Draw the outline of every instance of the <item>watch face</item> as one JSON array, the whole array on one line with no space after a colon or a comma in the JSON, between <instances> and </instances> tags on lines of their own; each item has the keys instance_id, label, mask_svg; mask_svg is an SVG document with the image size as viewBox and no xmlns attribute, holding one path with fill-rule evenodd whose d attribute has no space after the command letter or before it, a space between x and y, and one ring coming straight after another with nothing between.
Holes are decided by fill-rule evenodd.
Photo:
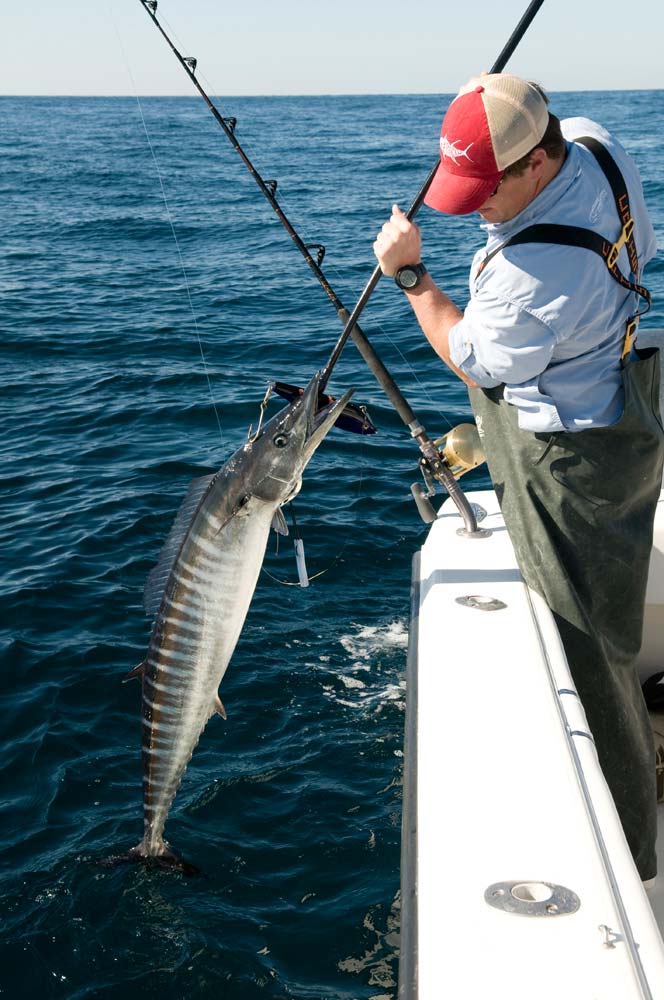
<instances>
[{"instance_id":1,"label":"watch face","mask_svg":"<svg viewBox=\"0 0 664 1000\"><path fill-rule=\"evenodd\" d=\"M415 270L407 266L400 269L399 274L399 282L403 288L408 289L415 287L418 283L419 277Z\"/></svg>"}]
</instances>

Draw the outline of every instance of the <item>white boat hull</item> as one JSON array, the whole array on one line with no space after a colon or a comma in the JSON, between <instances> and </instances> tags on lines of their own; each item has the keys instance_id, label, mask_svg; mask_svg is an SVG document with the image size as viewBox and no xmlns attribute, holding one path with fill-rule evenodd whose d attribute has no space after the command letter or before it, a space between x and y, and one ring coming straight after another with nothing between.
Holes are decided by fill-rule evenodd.
<instances>
[{"instance_id":1,"label":"white boat hull","mask_svg":"<svg viewBox=\"0 0 664 1000\"><path fill-rule=\"evenodd\" d=\"M664 947L654 911L660 906L659 889L649 901L633 864L549 610L522 582L495 495L490 491L467 495L488 512L481 525L492 530L488 539L470 539L456 533L462 522L451 500L445 503L415 563L408 675L402 874L402 935L400 989L401 1000L448 998L623 1000L664 997ZM660 505L649 588L643 663L645 677L664 667L664 493ZM484 896L492 885L528 884L530 888L507 889L497 902L515 903L511 911L490 906ZM569 891L579 904L574 912L564 913L552 885Z\"/></svg>"}]
</instances>

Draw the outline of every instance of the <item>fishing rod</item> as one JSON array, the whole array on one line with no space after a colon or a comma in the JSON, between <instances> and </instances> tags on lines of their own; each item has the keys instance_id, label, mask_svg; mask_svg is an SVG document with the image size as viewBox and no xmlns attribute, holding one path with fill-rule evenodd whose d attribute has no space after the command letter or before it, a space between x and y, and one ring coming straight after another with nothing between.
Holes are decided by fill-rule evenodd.
<instances>
[{"instance_id":1,"label":"fishing rod","mask_svg":"<svg viewBox=\"0 0 664 1000\"><path fill-rule=\"evenodd\" d=\"M349 337L353 339L360 353L419 447L422 455L419 464L427 488L425 492L421 484L413 484L411 490L421 516L427 522L434 521L437 514L427 498L435 493L434 480L444 486L460 513L464 522L463 534L477 536L483 533L477 526L475 515L450 468L450 459L458 475L480 464L475 449L470 449L467 460L450 442L441 449L437 446L451 435L433 442L379 356L359 326L357 321L381 275L380 268L376 269L351 314L347 310L333 289L321 268L326 248L320 244L305 244L290 222L276 198L277 181L264 179L251 161L235 135L237 119L232 117L225 118L216 107L196 77L197 59L181 54L157 18L157 0L140 0L141 4L171 49L247 168L331 301L344 328L323 372L321 390L326 384ZM492 72L498 72L504 66L544 0L533 0L501 53ZM412 218L420 206L438 167L436 163L407 216ZM317 250L316 261L309 250Z\"/></svg>"}]
</instances>

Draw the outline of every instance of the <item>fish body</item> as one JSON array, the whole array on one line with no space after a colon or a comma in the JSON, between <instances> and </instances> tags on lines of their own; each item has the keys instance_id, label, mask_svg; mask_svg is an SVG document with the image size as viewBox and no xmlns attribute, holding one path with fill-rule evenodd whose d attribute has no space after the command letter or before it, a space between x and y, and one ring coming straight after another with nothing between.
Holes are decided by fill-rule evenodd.
<instances>
[{"instance_id":1,"label":"fish body","mask_svg":"<svg viewBox=\"0 0 664 1000\"><path fill-rule=\"evenodd\" d=\"M302 396L271 419L259 433L235 453L214 477L194 482L195 509L169 568L156 567L146 589L146 601L150 604L150 592L159 582L159 572L167 578L154 623L146 660L132 674L142 676L142 736L144 837L131 854L135 857L177 861L162 837L170 806L201 733L213 713L226 714L217 692L238 640L251 601L264 556L271 525L280 508L298 492L304 468L346 404L351 394L317 412L319 374L314 377Z\"/></svg>"}]
</instances>

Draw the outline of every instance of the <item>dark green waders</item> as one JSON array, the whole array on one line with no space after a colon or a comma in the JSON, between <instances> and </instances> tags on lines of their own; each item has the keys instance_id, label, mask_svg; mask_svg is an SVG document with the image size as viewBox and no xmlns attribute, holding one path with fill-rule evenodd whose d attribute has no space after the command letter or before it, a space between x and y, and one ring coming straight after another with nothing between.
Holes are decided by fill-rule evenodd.
<instances>
[{"instance_id":1,"label":"dark green waders","mask_svg":"<svg viewBox=\"0 0 664 1000\"><path fill-rule=\"evenodd\" d=\"M503 400L503 388L470 390L471 402L482 433L489 469L524 580L545 599L554 615L578 693L582 699L599 758L642 880L656 875L656 782L653 737L635 666L640 645L654 515L662 480L664 440L658 401L659 367L658 351L650 349L624 365L625 408L622 418L613 426L568 433L539 434L518 429L516 409Z\"/></svg>"}]
</instances>

